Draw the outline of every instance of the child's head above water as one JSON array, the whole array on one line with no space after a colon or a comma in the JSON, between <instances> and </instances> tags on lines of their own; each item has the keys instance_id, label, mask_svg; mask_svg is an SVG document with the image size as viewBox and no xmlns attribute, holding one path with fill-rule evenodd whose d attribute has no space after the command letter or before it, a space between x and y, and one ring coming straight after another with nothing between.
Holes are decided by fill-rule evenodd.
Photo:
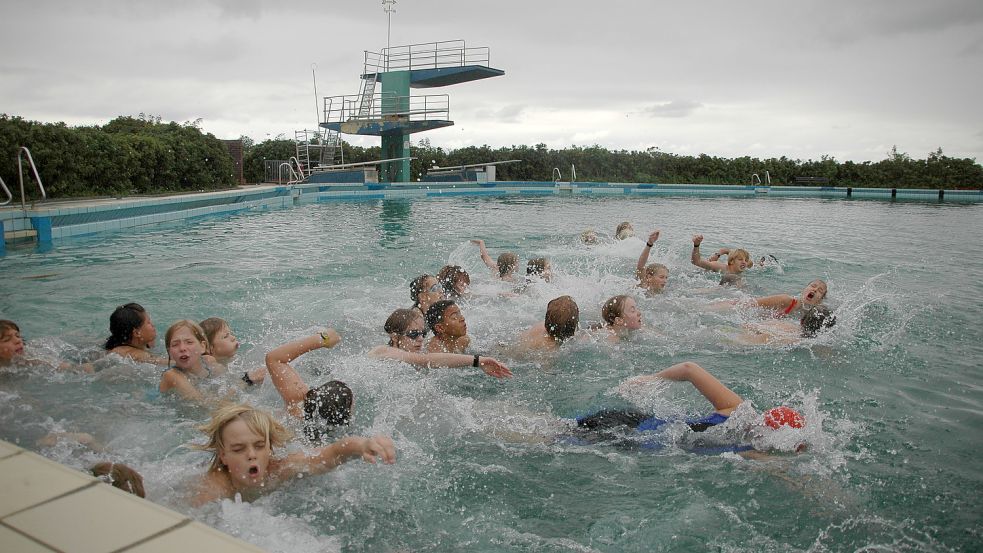
<instances>
[{"instance_id":1,"label":"child's head above water","mask_svg":"<svg viewBox=\"0 0 983 553\"><path fill-rule=\"evenodd\" d=\"M518 264L518 257L515 253L505 252L498 256L496 264L498 268L500 277L504 277L510 275L515 272Z\"/></svg>"},{"instance_id":2,"label":"child's head above water","mask_svg":"<svg viewBox=\"0 0 983 553\"><path fill-rule=\"evenodd\" d=\"M566 295L551 300L548 304L545 317L545 327L548 335L553 338L556 342L562 342L574 336L579 324L579 307L572 297Z\"/></svg>"},{"instance_id":3,"label":"child's head above water","mask_svg":"<svg viewBox=\"0 0 983 553\"><path fill-rule=\"evenodd\" d=\"M168 353L168 362L182 369L187 369L199 361L201 355L205 354L208 349L208 343L205 333L199 325L191 320L183 319L172 324L165 333L165 342Z\"/></svg>"},{"instance_id":4,"label":"child's head above water","mask_svg":"<svg viewBox=\"0 0 983 553\"><path fill-rule=\"evenodd\" d=\"M111 335L107 340L104 346L107 351L123 345L129 345L136 339L142 345L152 345L156 337L156 330L151 321L149 315L143 307L136 303L129 303L116 308L110 317L110 329Z\"/></svg>"},{"instance_id":5,"label":"child's head above water","mask_svg":"<svg viewBox=\"0 0 983 553\"><path fill-rule=\"evenodd\" d=\"M441 268L437 275L437 279L443 287L446 294L450 297L458 297L464 294L470 284L470 276L462 267L455 265L448 265Z\"/></svg>"},{"instance_id":6,"label":"child's head above water","mask_svg":"<svg viewBox=\"0 0 983 553\"><path fill-rule=\"evenodd\" d=\"M651 292L662 292L667 284L669 275L669 271L668 267L660 263L650 263L644 267L641 281L642 287Z\"/></svg>"},{"instance_id":7,"label":"child's head above water","mask_svg":"<svg viewBox=\"0 0 983 553\"><path fill-rule=\"evenodd\" d=\"M0 320L0 364L5 364L10 363L13 358L23 354L24 348L24 344L20 334L20 330L18 325L12 321L8 320Z\"/></svg>"},{"instance_id":8,"label":"child's head above water","mask_svg":"<svg viewBox=\"0 0 983 553\"><path fill-rule=\"evenodd\" d=\"M626 295L617 295L604 302L601 310L602 318L610 327L622 327L634 330L641 328L642 323L641 314L634 299L630 296Z\"/></svg>"},{"instance_id":9,"label":"child's head above water","mask_svg":"<svg viewBox=\"0 0 983 553\"><path fill-rule=\"evenodd\" d=\"M551 280L551 265L548 259L543 257L530 259L527 263L526 272L527 276L537 276L548 282Z\"/></svg>"},{"instance_id":10,"label":"child's head above water","mask_svg":"<svg viewBox=\"0 0 983 553\"><path fill-rule=\"evenodd\" d=\"M751 256L746 250L738 248L730 251L728 255L727 267L729 272L738 273L743 271L747 268L751 266Z\"/></svg>"},{"instance_id":11,"label":"child's head above water","mask_svg":"<svg viewBox=\"0 0 983 553\"><path fill-rule=\"evenodd\" d=\"M813 337L821 330L833 327L836 322L836 318L832 311L827 307L823 305L816 305L805 312L800 321L803 336L808 337Z\"/></svg>"},{"instance_id":12,"label":"child's head above water","mask_svg":"<svg viewBox=\"0 0 983 553\"><path fill-rule=\"evenodd\" d=\"M304 430L305 437L313 443L319 443L335 427L349 424L351 420L354 399L352 390L343 382L336 380L332 380L316 388L311 388L306 394L303 406L304 419L305 423Z\"/></svg>"},{"instance_id":13,"label":"child's head above water","mask_svg":"<svg viewBox=\"0 0 983 553\"><path fill-rule=\"evenodd\" d=\"M635 235L631 222L626 221L619 224L616 229L615 237L619 240L623 240Z\"/></svg>"},{"instance_id":14,"label":"child's head above water","mask_svg":"<svg viewBox=\"0 0 983 553\"><path fill-rule=\"evenodd\" d=\"M239 342L232 332L226 321L220 318L214 317L201 321L200 326L204 333L207 341L208 347L207 353L222 359L231 359L236 353L239 347Z\"/></svg>"},{"instance_id":15,"label":"child's head above water","mask_svg":"<svg viewBox=\"0 0 983 553\"><path fill-rule=\"evenodd\" d=\"M198 428L208 436L208 443L195 448L214 452L208 472L227 472L233 481L258 483L267 474L267 470L274 448L283 446L290 438L291 434L267 412L255 408L247 404L227 404L213 411L210 422ZM253 451L252 458L247 454L247 450Z\"/></svg>"}]
</instances>

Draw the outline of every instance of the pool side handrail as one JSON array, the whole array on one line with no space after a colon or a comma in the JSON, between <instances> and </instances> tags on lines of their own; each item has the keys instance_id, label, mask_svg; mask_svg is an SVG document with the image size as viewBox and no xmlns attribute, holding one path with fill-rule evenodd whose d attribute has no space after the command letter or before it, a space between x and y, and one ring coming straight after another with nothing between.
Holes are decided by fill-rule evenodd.
<instances>
[{"instance_id":1,"label":"pool side handrail","mask_svg":"<svg viewBox=\"0 0 983 553\"><path fill-rule=\"evenodd\" d=\"M13 198L12 194L1 177L0 178L0 188L6 193L7 197L7 201L0 202L0 206L6 205L10 203Z\"/></svg>"},{"instance_id":2,"label":"pool side handrail","mask_svg":"<svg viewBox=\"0 0 983 553\"><path fill-rule=\"evenodd\" d=\"M26 209L26 205L23 176L23 154L26 153L29 164L29 168L33 171L35 178L42 196L42 200L46 200L46 192L43 186L38 170L30 152L26 146L21 146L18 151L18 173L20 184L21 199L22 209Z\"/></svg>"}]
</instances>

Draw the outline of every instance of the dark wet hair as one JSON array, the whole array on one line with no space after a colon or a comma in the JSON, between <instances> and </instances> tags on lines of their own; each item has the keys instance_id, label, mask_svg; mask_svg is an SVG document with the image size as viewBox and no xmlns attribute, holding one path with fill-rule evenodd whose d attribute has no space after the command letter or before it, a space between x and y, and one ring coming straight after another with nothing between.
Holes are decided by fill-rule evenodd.
<instances>
[{"instance_id":1,"label":"dark wet hair","mask_svg":"<svg viewBox=\"0 0 983 553\"><path fill-rule=\"evenodd\" d=\"M345 383L337 380L332 380L316 388L310 389L307 393L303 404L304 420L304 435L311 442L318 443L336 427L349 424L352 418L353 392Z\"/></svg>"},{"instance_id":2,"label":"dark wet hair","mask_svg":"<svg viewBox=\"0 0 983 553\"><path fill-rule=\"evenodd\" d=\"M545 317L545 326L548 335L558 342L562 342L567 339L573 337L579 324L579 307L570 295L566 295L551 300L548 304Z\"/></svg>"},{"instance_id":3,"label":"dark wet hair","mask_svg":"<svg viewBox=\"0 0 983 553\"><path fill-rule=\"evenodd\" d=\"M418 318L422 317L420 311L416 309L408 309L402 308L394 311L386 320L384 326L384 330L387 334L403 334L412 322ZM390 338L389 346L395 346Z\"/></svg>"},{"instance_id":4,"label":"dark wet hair","mask_svg":"<svg viewBox=\"0 0 983 553\"><path fill-rule=\"evenodd\" d=\"M577 427L584 428L590 430L607 430L623 426L634 428L638 426L642 421L652 417L652 415L632 410L619 410L607 409L582 417L577 418Z\"/></svg>"},{"instance_id":5,"label":"dark wet hair","mask_svg":"<svg viewBox=\"0 0 983 553\"><path fill-rule=\"evenodd\" d=\"M823 305L818 305L807 310L800 320L803 336L808 337L813 337L820 331L824 329L833 327L836 322L836 318L832 311L827 307Z\"/></svg>"},{"instance_id":6,"label":"dark wet hair","mask_svg":"<svg viewBox=\"0 0 983 553\"><path fill-rule=\"evenodd\" d=\"M106 340L104 349L108 351L122 345L128 344L132 338L133 332L145 323L146 315L146 310L140 305L136 303L129 303L116 308L110 317L110 328L111 336Z\"/></svg>"},{"instance_id":7,"label":"dark wet hair","mask_svg":"<svg viewBox=\"0 0 983 553\"><path fill-rule=\"evenodd\" d=\"M138 472L124 464L108 462L101 462L90 468L91 472L94 476L119 489L137 496L141 498L145 498L145 494L142 477Z\"/></svg>"},{"instance_id":8,"label":"dark wet hair","mask_svg":"<svg viewBox=\"0 0 983 553\"><path fill-rule=\"evenodd\" d=\"M440 300L430 305L425 315L425 323L429 329L434 329L436 324L440 323L443 319L444 313L449 307L456 305L455 300Z\"/></svg>"},{"instance_id":9,"label":"dark wet hair","mask_svg":"<svg viewBox=\"0 0 983 553\"><path fill-rule=\"evenodd\" d=\"M527 262L526 274L530 276L535 275L542 275L549 264L549 261L543 257L531 259Z\"/></svg>"},{"instance_id":10,"label":"dark wet hair","mask_svg":"<svg viewBox=\"0 0 983 553\"><path fill-rule=\"evenodd\" d=\"M454 283L459 280L463 280L470 285L470 276L462 267L455 265L446 265L440 269L436 277L438 281L443 287L446 293L451 296L456 297L461 296L454 287Z\"/></svg>"},{"instance_id":11,"label":"dark wet hair","mask_svg":"<svg viewBox=\"0 0 983 553\"><path fill-rule=\"evenodd\" d=\"M415 307L419 307L419 297L420 293L427 291L424 287L424 282L430 278L435 278L429 274L423 274L413 279L410 283L410 297Z\"/></svg>"},{"instance_id":12,"label":"dark wet hair","mask_svg":"<svg viewBox=\"0 0 983 553\"><path fill-rule=\"evenodd\" d=\"M20 329L18 325L13 321L9 320L0 319L0 337L9 330L13 330L20 333Z\"/></svg>"}]
</instances>

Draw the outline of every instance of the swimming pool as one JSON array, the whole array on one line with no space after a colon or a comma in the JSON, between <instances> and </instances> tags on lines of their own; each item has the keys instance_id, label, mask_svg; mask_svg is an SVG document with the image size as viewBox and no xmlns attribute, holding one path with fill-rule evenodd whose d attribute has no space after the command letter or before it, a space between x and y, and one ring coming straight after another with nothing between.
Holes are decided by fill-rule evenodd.
<instances>
[{"instance_id":1,"label":"swimming pool","mask_svg":"<svg viewBox=\"0 0 983 553\"><path fill-rule=\"evenodd\" d=\"M35 439L53 430L90 432L107 445L107 453L95 453L64 442L41 453L75 467L108 457L132 464L146 476L148 497L270 550L650 551L654 550L827 551L881 547L925 551L974 548L980 541L981 428L983 273L982 206L780 199L509 197L327 203L67 240L43 255L13 250L1 262L0 317L17 320L35 352L84 359L104 334L114 306L136 300L150 311L161 333L173 319L226 317L244 344L238 363L251 368L274 346L329 324L345 337L340 347L307 355L297 366L311 383L340 377L357 393L355 433L392 433L401 459L393 468L351 463L334 472L285 486L251 505L226 502L192 510L182 502L188 475L202 473L208 456L181 447L193 440L204 413L175 401L148 401L145 392L159 381L156 369L109 362L94 377L34 370L7 370L0 377L0 437L36 450ZM731 455L699 455L675 446L648 453L551 439L559 417L571 417L597 407L629 405L615 390L622 379L694 359L761 409L787 402L823 424L808 431L809 452L765 462L745 462ZM434 370L422 375L410 368L367 359L363 352L384 341L381 325L392 309L409 305L407 281L452 261L469 270L476 295L462 309L478 348L509 361L516 378L502 383L473 370ZM782 267L751 271L751 294L796 293L813 278L827 278L839 321L833 332L805 348L735 346L727 341L744 314L707 312L708 302L734 296L688 264L693 233L704 233L706 251L731 244L778 257ZM554 359L512 359L507 343L541 317L547 300L566 292L580 303L582 321L597 320L603 299L632 289L632 271L643 241L604 241L587 249L577 238L588 225L609 236L620 220L632 221L639 237L658 227L664 232L652 258L671 267L670 292L655 299L636 294L648 328L617 348L593 339L566 346ZM515 250L522 261L543 254L552 260L557 278L517 298L503 298L468 239L484 237L492 254ZM663 414L704 413L703 401L681 384L633 399ZM281 403L270 385L245 398L278 412Z\"/></svg>"}]
</instances>

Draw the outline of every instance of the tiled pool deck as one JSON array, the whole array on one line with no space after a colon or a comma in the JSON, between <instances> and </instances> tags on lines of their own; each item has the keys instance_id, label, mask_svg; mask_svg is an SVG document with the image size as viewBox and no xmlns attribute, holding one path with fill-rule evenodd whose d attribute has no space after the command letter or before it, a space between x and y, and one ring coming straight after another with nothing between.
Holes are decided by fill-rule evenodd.
<instances>
[{"instance_id":1,"label":"tiled pool deck","mask_svg":"<svg viewBox=\"0 0 983 553\"><path fill-rule=\"evenodd\" d=\"M244 186L233 190L164 196L41 202L24 208L14 203L0 208L0 229L9 243L23 240L47 244L67 238L204 216L258 209L282 208L313 202L462 196L571 195L649 197L653 196L752 197L907 200L937 202L983 202L983 190L951 190L782 186L559 182L501 182L323 184L265 185ZM0 255L5 243L0 240Z\"/></svg>"},{"instance_id":2,"label":"tiled pool deck","mask_svg":"<svg viewBox=\"0 0 983 553\"><path fill-rule=\"evenodd\" d=\"M63 552L94 553L124 552L141 553L171 553L179 551L226 553L256 553L262 550L151 502L117 489L93 477L68 468L4 441L0 441L0 553Z\"/></svg>"}]
</instances>

